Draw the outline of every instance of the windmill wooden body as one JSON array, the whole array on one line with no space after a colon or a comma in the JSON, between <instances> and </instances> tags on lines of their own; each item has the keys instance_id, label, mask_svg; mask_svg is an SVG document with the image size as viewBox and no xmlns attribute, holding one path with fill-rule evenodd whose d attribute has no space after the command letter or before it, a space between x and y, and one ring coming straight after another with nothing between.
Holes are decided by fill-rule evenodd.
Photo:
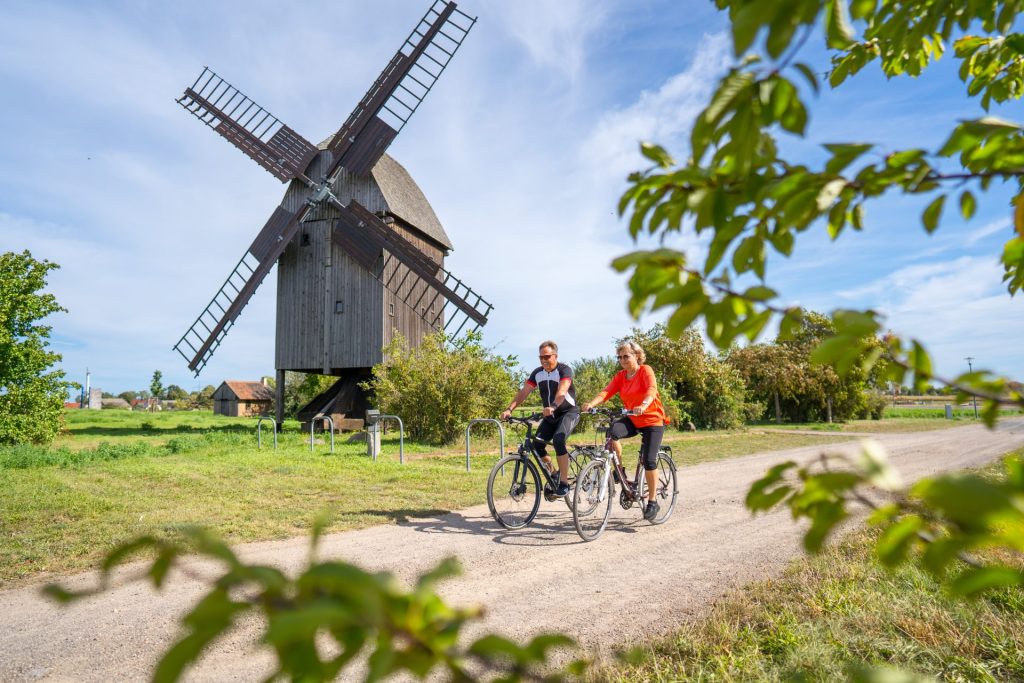
<instances>
[{"instance_id":1,"label":"windmill wooden body","mask_svg":"<svg viewBox=\"0 0 1024 683\"><path fill-rule=\"evenodd\" d=\"M382 359L382 348L398 332L415 345L428 333L441 330L453 336L485 324L492 306L444 268L444 259L452 245L429 203L404 168L384 152L438 79L475 22L452 2L436 0L338 131L316 147L207 68L177 102L285 183L290 183L284 197L210 303L174 347L198 376L274 264L279 263L275 363L277 371L277 421L281 421L285 370L314 372L341 377L333 396L359 405L355 383ZM319 396L319 411L330 402Z\"/></svg>"}]
</instances>

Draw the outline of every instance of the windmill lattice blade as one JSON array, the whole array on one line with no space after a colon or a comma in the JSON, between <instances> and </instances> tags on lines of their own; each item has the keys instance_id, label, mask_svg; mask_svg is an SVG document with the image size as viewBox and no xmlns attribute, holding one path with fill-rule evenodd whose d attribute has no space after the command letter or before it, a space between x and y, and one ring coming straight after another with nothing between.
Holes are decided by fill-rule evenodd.
<instances>
[{"instance_id":1,"label":"windmill lattice blade","mask_svg":"<svg viewBox=\"0 0 1024 683\"><path fill-rule=\"evenodd\" d=\"M493 307L464 283L429 258L401 235L388 227L380 218L354 200L346 207L336 204L340 217L334 224L333 239L377 277L390 291L415 310L419 308L428 287L444 297L445 303L426 320L435 329L443 329L453 337L463 331L468 323L472 324L470 329L477 329L485 324ZM383 280L376 269L369 267L381 250L387 251L387 259L396 259L406 268L400 281L395 276L387 281ZM422 287L402 287L410 273L423 283ZM385 261L381 274L389 269Z\"/></svg>"},{"instance_id":2,"label":"windmill lattice blade","mask_svg":"<svg viewBox=\"0 0 1024 683\"><path fill-rule=\"evenodd\" d=\"M317 148L207 67L177 102L183 107L232 143L283 182L302 175L317 152Z\"/></svg>"},{"instance_id":3,"label":"windmill lattice blade","mask_svg":"<svg viewBox=\"0 0 1024 683\"><path fill-rule=\"evenodd\" d=\"M272 215L211 301L173 348L181 354L195 375L199 374L230 329L241 312L296 232L299 224L310 210L307 206L298 212L290 212L279 206Z\"/></svg>"},{"instance_id":4,"label":"windmill lattice blade","mask_svg":"<svg viewBox=\"0 0 1024 683\"><path fill-rule=\"evenodd\" d=\"M331 175L340 165L358 176L364 175L373 167L425 98L468 34L476 20L457 9L455 2L436 0L335 135L328 149L335 155Z\"/></svg>"}]
</instances>

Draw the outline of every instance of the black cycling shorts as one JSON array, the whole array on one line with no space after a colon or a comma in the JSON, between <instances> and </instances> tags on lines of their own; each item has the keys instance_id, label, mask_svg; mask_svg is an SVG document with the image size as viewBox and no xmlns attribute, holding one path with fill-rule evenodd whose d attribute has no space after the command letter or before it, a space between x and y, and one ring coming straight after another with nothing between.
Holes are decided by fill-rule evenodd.
<instances>
[{"instance_id":1,"label":"black cycling shorts","mask_svg":"<svg viewBox=\"0 0 1024 683\"><path fill-rule=\"evenodd\" d=\"M650 471L657 469L657 455L660 449L665 429L664 425L657 425L637 428L628 417L617 418L612 424L609 433L610 438L617 441L623 438L635 437L638 433L642 435L641 453L644 469Z\"/></svg>"},{"instance_id":2,"label":"black cycling shorts","mask_svg":"<svg viewBox=\"0 0 1024 683\"><path fill-rule=\"evenodd\" d=\"M567 455L567 441L568 437L579 422L580 414L578 410L570 410L560 415L555 414L543 418L535 434L536 438L542 441L551 441L554 447L556 455ZM543 443L536 443L537 452L542 456L546 456L546 449Z\"/></svg>"}]
</instances>

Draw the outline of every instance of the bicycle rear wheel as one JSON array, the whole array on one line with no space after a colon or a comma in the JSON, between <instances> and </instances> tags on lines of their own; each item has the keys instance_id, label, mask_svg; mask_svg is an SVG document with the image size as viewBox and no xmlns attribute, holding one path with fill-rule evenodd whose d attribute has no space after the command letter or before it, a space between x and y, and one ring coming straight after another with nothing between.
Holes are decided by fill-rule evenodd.
<instances>
[{"instance_id":1,"label":"bicycle rear wheel","mask_svg":"<svg viewBox=\"0 0 1024 683\"><path fill-rule=\"evenodd\" d=\"M662 451L658 453L657 463L658 481L655 496L659 506L658 515L650 523L656 525L662 524L668 520L674 509L678 492L676 469L673 459L666 453ZM642 475L641 480L639 497L641 502L641 509L646 511L648 498L646 480Z\"/></svg>"},{"instance_id":2,"label":"bicycle rear wheel","mask_svg":"<svg viewBox=\"0 0 1024 683\"><path fill-rule=\"evenodd\" d=\"M608 459L595 459L584 467L576 481L574 493L573 516L574 524L579 535L585 541L595 540L605 529L611 512L614 495L614 483L609 475L608 468L612 466Z\"/></svg>"},{"instance_id":3,"label":"bicycle rear wheel","mask_svg":"<svg viewBox=\"0 0 1024 683\"><path fill-rule=\"evenodd\" d=\"M531 462L516 454L509 454L497 462L489 474L487 486L487 500L490 511L496 522L506 529L516 529L524 527L532 522L539 509L541 497L540 475Z\"/></svg>"},{"instance_id":4,"label":"bicycle rear wheel","mask_svg":"<svg viewBox=\"0 0 1024 683\"><path fill-rule=\"evenodd\" d=\"M570 489L569 493L564 498L567 506L571 511L574 506L574 492L575 484L582 470L590 460L594 458L596 454L596 448L588 446L574 448L568 453L569 461L569 470L568 474Z\"/></svg>"}]
</instances>

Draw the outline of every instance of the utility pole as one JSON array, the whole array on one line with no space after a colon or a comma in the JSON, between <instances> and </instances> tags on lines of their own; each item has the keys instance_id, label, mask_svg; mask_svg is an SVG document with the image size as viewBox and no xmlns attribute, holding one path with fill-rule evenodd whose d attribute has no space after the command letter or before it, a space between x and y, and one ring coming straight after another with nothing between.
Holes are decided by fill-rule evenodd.
<instances>
[{"instance_id":1,"label":"utility pole","mask_svg":"<svg viewBox=\"0 0 1024 683\"><path fill-rule=\"evenodd\" d=\"M972 396L975 418L978 419L977 398L976 396ZM969 368L969 372L973 372L972 363L975 357L967 357L964 359L968 362Z\"/></svg>"}]
</instances>

